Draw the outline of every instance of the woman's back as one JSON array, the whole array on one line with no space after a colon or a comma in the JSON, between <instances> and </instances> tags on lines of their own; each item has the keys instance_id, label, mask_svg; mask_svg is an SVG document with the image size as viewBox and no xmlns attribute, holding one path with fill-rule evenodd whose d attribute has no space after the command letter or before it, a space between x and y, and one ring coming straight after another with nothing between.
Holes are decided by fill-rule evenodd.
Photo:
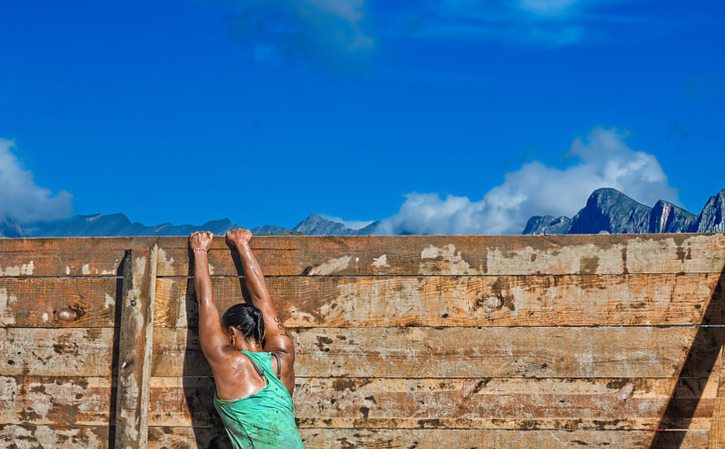
<instances>
[{"instance_id":1,"label":"woman's back","mask_svg":"<svg viewBox=\"0 0 725 449\"><path fill-rule=\"evenodd\" d=\"M248 357L258 371L266 380L266 386L259 391L251 395L240 399L228 401L220 399L215 393L214 400L214 405L224 424L227 433L235 449L246 449L253 448L258 449L287 448L291 449L304 448L294 418L294 410L292 398L285 386L274 373L272 366L272 352L254 352L243 350L242 353Z\"/></svg>"}]
</instances>

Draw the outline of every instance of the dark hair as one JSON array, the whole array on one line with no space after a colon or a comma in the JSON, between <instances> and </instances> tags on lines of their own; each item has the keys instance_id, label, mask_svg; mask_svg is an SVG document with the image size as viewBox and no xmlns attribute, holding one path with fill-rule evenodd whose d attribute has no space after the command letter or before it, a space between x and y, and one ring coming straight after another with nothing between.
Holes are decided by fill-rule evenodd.
<instances>
[{"instance_id":1,"label":"dark hair","mask_svg":"<svg viewBox=\"0 0 725 449\"><path fill-rule=\"evenodd\" d=\"M263 316L262 312L258 308L251 304L245 303L240 303L232 306L225 312L222 318L223 324L225 328L229 326L235 327L241 331L245 339L254 338L259 344L263 344L265 330Z\"/></svg>"}]
</instances>

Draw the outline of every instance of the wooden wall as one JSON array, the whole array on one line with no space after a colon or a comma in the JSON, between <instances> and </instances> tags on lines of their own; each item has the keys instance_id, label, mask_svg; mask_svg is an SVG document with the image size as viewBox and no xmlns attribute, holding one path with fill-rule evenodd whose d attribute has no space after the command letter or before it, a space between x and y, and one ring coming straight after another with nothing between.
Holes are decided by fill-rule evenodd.
<instances>
[{"instance_id":1,"label":"wooden wall","mask_svg":"<svg viewBox=\"0 0 725 449\"><path fill-rule=\"evenodd\" d=\"M299 426L307 448L651 448L725 448L725 381L721 351L725 330L725 234L689 234L681 235L634 235L471 237L255 237L252 243L266 274L271 293L295 339L298 354L295 405ZM222 428L210 402L214 385L198 344L195 301L185 238L82 238L78 239L0 239L0 448L72 447L105 448L120 440L131 447L167 448L225 447ZM221 310L241 299L239 266L220 238L210 253L216 301Z\"/></svg>"}]
</instances>

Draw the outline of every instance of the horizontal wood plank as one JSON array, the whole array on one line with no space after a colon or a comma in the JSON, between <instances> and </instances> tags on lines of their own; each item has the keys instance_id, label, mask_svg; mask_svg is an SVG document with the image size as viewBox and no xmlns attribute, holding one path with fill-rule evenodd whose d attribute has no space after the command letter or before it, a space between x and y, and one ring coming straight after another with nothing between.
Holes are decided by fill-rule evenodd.
<instances>
[{"instance_id":1,"label":"horizontal wood plank","mask_svg":"<svg viewBox=\"0 0 725 449\"><path fill-rule=\"evenodd\" d=\"M92 278L0 278L0 326L9 327L39 327L43 328L64 327L113 327L115 318L115 303L120 294L121 278L98 277Z\"/></svg>"},{"instance_id":2,"label":"horizontal wood plank","mask_svg":"<svg viewBox=\"0 0 725 449\"><path fill-rule=\"evenodd\" d=\"M0 449L33 449L42 448L65 449L109 449L108 442L110 433L108 427L96 426L52 426L25 424L21 425L15 424L0 424Z\"/></svg>"},{"instance_id":3,"label":"horizontal wood plank","mask_svg":"<svg viewBox=\"0 0 725 449\"><path fill-rule=\"evenodd\" d=\"M254 237L251 243L266 275L495 275L568 274L702 273L721 272L725 263L725 234L641 234L634 235L481 236L416 236ZM159 244L163 251L160 255L159 276L186 276L190 274L186 238L160 238ZM217 238L209 255L212 272L216 275L237 275L239 270L232 257L232 252L222 239Z\"/></svg>"},{"instance_id":4,"label":"horizontal wood plank","mask_svg":"<svg viewBox=\"0 0 725 449\"><path fill-rule=\"evenodd\" d=\"M113 277L119 275L119 266L127 249L150 246L157 237L118 237L102 238L94 237L92 238L41 238L19 239L0 239L0 277L49 277L72 276Z\"/></svg>"},{"instance_id":5,"label":"horizontal wood plank","mask_svg":"<svg viewBox=\"0 0 725 449\"><path fill-rule=\"evenodd\" d=\"M366 377L645 377L668 377L678 374L697 329L692 327L676 327L524 328L489 327L475 328L412 328L318 328L302 329L292 332L297 354L296 373L301 376L314 377L337 376ZM210 371L199 349L198 337L195 330L155 328L153 376L209 375ZM708 375L707 367L691 366L689 376L703 377ZM708 347L717 344L714 338L699 343Z\"/></svg>"},{"instance_id":6,"label":"horizontal wood plank","mask_svg":"<svg viewBox=\"0 0 725 449\"><path fill-rule=\"evenodd\" d=\"M267 277L267 285L287 327L379 327L402 326L561 326L699 324L720 280L720 274L661 275L586 275L478 276L380 277ZM155 325L165 327L196 327L199 318L192 278L158 278L156 288ZM235 278L213 278L213 298L220 312L243 300L240 280ZM710 313L709 319L725 322L721 307L716 314ZM725 301L725 288L721 288L715 301Z\"/></svg>"},{"instance_id":7,"label":"horizontal wood plank","mask_svg":"<svg viewBox=\"0 0 725 449\"><path fill-rule=\"evenodd\" d=\"M24 376L0 376L0 424L24 424L62 426L108 426L112 405L110 401L116 383L109 377L70 377Z\"/></svg>"},{"instance_id":8,"label":"horizontal wood plank","mask_svg":"<svg viewBox=\"0 0 725 449\"><path fill-rule=\"evenodd\" d=\"M381 449L437 449L441 447L483 449L490 449L528 447L540 449L561 449L575 447L604 447L638 449L648 449L654 433L650 431L561 431L541 430L519 431L493 430L412 429L299 429L306 448L321 449L356 448ZM55 448L60 449L107 449L109 438L108 427L86 426L60 427L25 425L0 425L0 448L5 449ZM214 447L220 449L231 449L222 428L149 427L149 449L192 448ZM707 449L708 431L687 431L681 438L681 432L667 432L669 439L665 438L660 449Z\"/></svg>"},{"instance_id":9,"label":"horizontal wood plank","mask_svg":"<svg viewBox=\"0 0 725 449\"><path fill-rule=\"evenodd\" d=\"M28 328L0 328L0 374L8 376L23 375L48 376L111 376L113 359L114 329L110 328L62 328L50 329Z\"/></svg>"},{"instance_id":10,"label":"horizontal wood plank","mask_svg":"<svg viewBox=\"0 0 725 449\"><path fill-rule=\"evenodd\" d=\"M295 413L301 428L335 427L340 428L469 428L474 429L655 430L672 391L674 379L530 379L504 378L451 379L302 378L298 378L295 396ZM111 378L101 377L0 376L0 424L66 425L103 426L109 424L110 399L114 386ZM212 405L214 386L212 378L151 378L150 426L222 426ZM717 388L717 380L684 379L680 380L673 397L683 407L694 407L693 422L667 423L666 428L708 430Z\"/></svg>"},{"instance_id":11,"label":"horizontal wood plank","mask_svg":"<svg viewBox=\"0 0 725 449\"><path fill-rule=\"evenodd\" d=\"M299 429L306 448L317 449L361 448L374 449L437 449L442 448L492 449L511 448L561 449L577 447L648 449L655 432L648 431L562 431L540 430L518 431L495 430L409 429ZM223 449L230 449L221 429L181 427L149 427L149 449L212 447ZM680 432L666 432L672 436L660 449L706 449L708 436L707 431L688 431L679 443Z\"/></svg>"},{"instance_id":12,"label":"horizontal wood plank","mask_svg":"<svg viewBox=\"0 0 725 449\"><path fill-rule=\"evenodd\" d=\"M438 275L483 274L492 275L566 274L685 273L720 272L725 264L725 234L641 234L635 235L492 236L312 236L298 237L266 236L252 238L252 245L267 275ZM0 277L13 276L115 276L125 249L148 246L157 240L161 249L159 276L186 276L190 274L187 237L95 237L90 238L64 238L0 239L0 252L4 254L0 266ZM209 254L213 272L217 275L237 275L238 271L231 256L231 251L218 236Z\"/></svg>"},{"instance_id":13,"label":"horizontal wood plank","mask_svg":"<svg viewBox=\"0 0 725 449\"><path fill-rule=\"evenodd\" d=\"M291 331L298 353L296 368L298 375L312 377L337 376L376 377L668 377L676 374L681 367L697 329L689 327L670 327L532 328L455 328L382 328L360 329L314 328ZM106 376L111 374L114 329L107 328L33 329L29 328L0 328L0 373L7 375ZM196 330L155 328L152 376L209 375L209 369L200 351ZM708 374L705 366L692 365L688 376L703 377ZM702 351L718 350L708 347L718 343L713 339L699 342Z\"/></svg>"},{"instance_id":14,"label":"horizontal wood plank","mask_svg":"<svg viewBox=\"0 0 725 449\"><path fill-rule=\"evenodd\" d=\"M675 383L674 379L537 379L504 378L448 379L307 378L298 378L295 394L295 413L300 428L430 428L603 430L656 430ZM150 426L221 426L212 402L215 387L211 378L155 378L151 379ZM705 379L683 379L679 384L673 397L681 407L694 408L693 422L668 422L663 428L674 429L709 429L718 382Z\"/></svg>"}]
</instances>

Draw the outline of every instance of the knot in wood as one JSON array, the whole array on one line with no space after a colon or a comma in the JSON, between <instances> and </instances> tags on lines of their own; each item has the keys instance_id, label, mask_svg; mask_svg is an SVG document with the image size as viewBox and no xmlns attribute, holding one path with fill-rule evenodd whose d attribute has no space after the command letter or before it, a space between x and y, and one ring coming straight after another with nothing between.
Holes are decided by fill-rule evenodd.
<instances>
[{"instance_id":1,"label":"knot in wood","mask_svg":"<svg viewBox=\"0 0 725 449\"><path fill-rule=\"evenodd\" d=\"M56 311L56 317L59 321L68 322L72 322L78 320L79 316L78 311L66 306Z\"/></svg>"},{"instance_id":2,"label":"knot in wood","mask_svg":"<svg viewBox=\"0 0 725 449\"><path fill-rule=\"evenodd\" d=\"M630 382L629 382L623 386L617 393L617 398L620 400L624 401L628 399L632 394L635 388L634 384Z\"/></svg>"},{"instance_id":3,"label":"knot in wood","mask_svg":"<svg viewBox=\"0 0 725 449\"><path fill-rule=\"evenodd\" d=\"M497 296L490 296L485 298L481 301L484 308L488 310L496 310L500 309L503 305L503 299Z\"/></svg>"}]
</instances>

